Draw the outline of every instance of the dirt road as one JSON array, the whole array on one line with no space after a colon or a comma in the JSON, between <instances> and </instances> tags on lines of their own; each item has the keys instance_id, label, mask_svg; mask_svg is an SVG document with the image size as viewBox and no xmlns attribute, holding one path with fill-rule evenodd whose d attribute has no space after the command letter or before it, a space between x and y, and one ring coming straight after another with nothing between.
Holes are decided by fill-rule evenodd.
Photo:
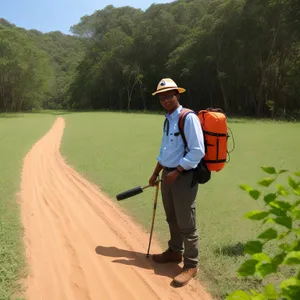
<instances>
[{"instance_id":1,"label":"dirt road","mask_svg":"<svg viewBox=\"0 0 300 300\"><path fill-rule=\"evenodd\" d=\"M60 300L77 299L107 300L114 299L173 299L211 299L195 279L189 285L182 288L173 288L170 284L174 275L178 273L181 268L177 265L158 265L152 262L151 258L147 259L145 255L148 246L149 234L144 232L94 185L90 183L64 162L59 150L65 126L64 118L58 118L48 133L35 144L24 160L21 189L21 204L22 218L25 229L25 242L30 274L25 282L27 289L25 297L29 300L42 299ZM151 253L160 251L154 239L151 248Z\"/></svg>"}]
</instances>

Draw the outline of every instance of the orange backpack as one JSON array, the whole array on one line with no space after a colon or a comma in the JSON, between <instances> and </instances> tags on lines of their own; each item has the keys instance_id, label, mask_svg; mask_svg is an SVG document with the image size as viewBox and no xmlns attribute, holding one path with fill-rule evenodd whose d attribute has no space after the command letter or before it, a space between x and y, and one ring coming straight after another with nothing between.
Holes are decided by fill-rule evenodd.
<instances>
[{"instance_id":1,"label":"orange backpack","mask_svg":"<svg viewBox=\"0 0 300 300\"><path fill-rule=\"evenodd\" d=\"M209 172L214 171L218 172L223 169L227 160L227 156L228 152L227 143L229 135L226 120L226 116L224 112L220 109L209 108L205 110L200 110L197 115L200 121L204 136L205 151L205 155L203 159L204 164ZM194 111L189 109L183 108L180 114L178 126L181 132L182 137L186 147L187 145L186 140L184 134L184 123L186 116L190 113L195 113Z\"/></svg>"}]
</instances>

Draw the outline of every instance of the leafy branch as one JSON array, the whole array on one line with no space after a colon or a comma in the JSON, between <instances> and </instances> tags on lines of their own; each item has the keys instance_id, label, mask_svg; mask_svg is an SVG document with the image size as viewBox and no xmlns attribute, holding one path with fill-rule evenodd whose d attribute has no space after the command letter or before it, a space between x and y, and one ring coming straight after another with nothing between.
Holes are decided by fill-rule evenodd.
<instances>
[{"instance_id":1,"label":"leafy branch","mask_svg":"<svg viewBox=\"0 0 300 300\"><path fill-rule=\"evenodd\" d=\"M257 300L280 299L295 300L300 298L300 230L299 225L300 215L300 211L299 207L300 203L300 172L291 172L287 170L282 170L278 171L273 167L269 167L262 166L261 169L269 175L257 182L262 188L273 187L279 176L287 175L287 188L277 182L274 190L263 195L262 191L243 184L238 186L247 193L255 201L262 200L264 205L264 210L254 210L245 214L245 218L255 221L260 221L262 225L268 226L258 235L256 240L252 240L247 242L244 248L244 252L251 256L239 267L237 272L241 277L254 276L261 278L266 278L271 274L279 272L280 267L290 267L297 271L294 276L288 276L277 286L271 283L264 286L263 291L249 291L237 290L227 296L226 300ZM271 241L276 242L271 254L266 254L266 247ZM289 241L282 241L285 239Z\"/></svg>"}]
</instances>

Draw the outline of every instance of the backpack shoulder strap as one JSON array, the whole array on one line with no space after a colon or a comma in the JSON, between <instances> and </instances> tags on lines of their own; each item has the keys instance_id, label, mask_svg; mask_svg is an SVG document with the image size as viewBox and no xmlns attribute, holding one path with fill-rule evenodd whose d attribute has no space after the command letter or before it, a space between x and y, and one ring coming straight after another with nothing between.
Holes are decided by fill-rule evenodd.
<instances>
[{"instance_id":1,"label":"backpack shoulder strap","mask_svg":"<svg viewBox=\"0 0 300 300\"><path fill-rule=\"evenodd\" d=\"M180 113L178 124L178 127L180 131L182 137L185 145L185 148L188 148L187 143L184 132L184 126L185 120L188 114L191 113L196 113L193 110L185 108L183 108Z\"/></svg>"}]
</instances>

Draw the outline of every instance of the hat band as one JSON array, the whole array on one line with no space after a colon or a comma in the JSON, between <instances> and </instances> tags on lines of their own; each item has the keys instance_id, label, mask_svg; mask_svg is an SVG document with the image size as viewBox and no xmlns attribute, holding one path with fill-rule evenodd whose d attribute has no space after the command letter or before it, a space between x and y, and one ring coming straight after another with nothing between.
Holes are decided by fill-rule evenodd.
<instances>
[{"instance_id":1,"label":"hat band","mask_svg":"<svg viewBox=\"0 0 300 300\"><path fill-rule=\"evenodd\" d=\"M165 87L155 91L156 92L161 91L172 88L175 89L179 90L178 89L178 87L172 87L168 86L170 87Z\"/></svg>"}]
</instances>

